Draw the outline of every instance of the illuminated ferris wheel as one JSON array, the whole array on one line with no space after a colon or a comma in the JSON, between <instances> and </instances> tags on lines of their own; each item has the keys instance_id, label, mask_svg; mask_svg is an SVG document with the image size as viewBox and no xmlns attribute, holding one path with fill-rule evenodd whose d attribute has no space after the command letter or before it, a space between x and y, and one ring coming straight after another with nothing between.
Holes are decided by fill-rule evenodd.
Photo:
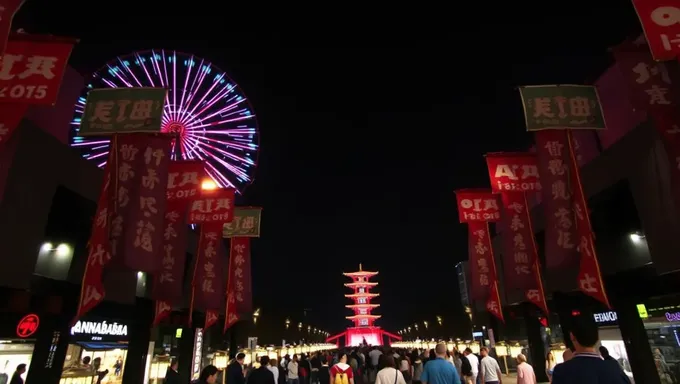
<instances>
[{"instance_id":1,"label":"illuminated ferris wheel","mask_svg":"<svg viewBox=\"0 0 680 384\"><path fill-rule=\"evenodd\" d=\"M178 134L178 139L173 141L173 158L203 160L208 173L220 187L232 187L241 193L253 180L259 148L258 128L255 113L240 87L221 70L208 61L190 54L161 50L140 51L116 58L94 73L83 93L76 104L74 118L72 122L71 145L81 151L83 158L97 162L99 167L105 166L109 147L109 139L105 137L83 137L78 134L87 95L90 89L126 87L163 87L168 89L162 124L162 132Z\"/></svg>"}]
</instances>

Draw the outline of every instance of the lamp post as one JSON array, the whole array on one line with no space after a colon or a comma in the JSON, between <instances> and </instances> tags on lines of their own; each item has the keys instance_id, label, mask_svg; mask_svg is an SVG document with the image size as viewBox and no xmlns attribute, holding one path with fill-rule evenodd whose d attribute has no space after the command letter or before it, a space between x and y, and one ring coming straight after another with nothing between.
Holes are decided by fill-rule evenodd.
<instances>
[{"instance_id":1,"label":"lamp post","mask_svg":"<svg viewBox=\"0 0 680 384\"><path fill-rule=\"evenodd\" d=\"M260 315L260 310L258 307L253 313L253 322L256 326L257 322L257 321Z\"/></svg>"}]
</instances>

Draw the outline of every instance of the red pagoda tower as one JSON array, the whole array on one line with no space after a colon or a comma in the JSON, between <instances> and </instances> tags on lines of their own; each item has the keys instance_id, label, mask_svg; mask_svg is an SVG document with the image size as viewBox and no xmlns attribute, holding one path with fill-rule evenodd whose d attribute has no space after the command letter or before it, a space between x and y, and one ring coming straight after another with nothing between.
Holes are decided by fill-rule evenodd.
<instances>
[{"instance_id":1,"label":"red pagoda tower","mask_svg":"<svg viewBox=\"0 0 680 384\"><path fill-rule=\"evenodd\" d=\"M377 308L381 305L370 302L380 295L370 291L379 284L376 282L371 282L370 279L378 274L378 272L363 271L361 263L358 272L344 273L342 274L352 279L352 282L343 284L354 291L344 296L351 299L354 303L346 305L346 307L352 309L355 314L345 317L354 322L354 326L347 328L345 332L329 337L326 342L331 342L335 340L337 344L340 338L344 336L346 346L357 346L365 343L371 345L383 345L383 335L399 340L401 340L401 337L385 331L373 324L378 319L382 316L372 314L371 311Z\"/></svg>"}]
</instances>

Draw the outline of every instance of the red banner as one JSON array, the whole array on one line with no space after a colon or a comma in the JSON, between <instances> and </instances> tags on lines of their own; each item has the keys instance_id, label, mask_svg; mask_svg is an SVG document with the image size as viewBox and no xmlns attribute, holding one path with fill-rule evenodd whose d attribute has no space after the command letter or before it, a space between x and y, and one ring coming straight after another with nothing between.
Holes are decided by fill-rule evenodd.
<instances>
[{"instance_id":1,"label":"red banner","mask_svg":"<svg viewBox=\"0 0 680 384\"><path fill-rule=\"evenodd\" d=\"M578 254L576 250L576 232L572 204L572 197L569 177L571 164L567 132L563 130L544 130L535 133L539 171L540 176L543 187L543 195L542 200L546 216L545 236L546 268L551 269L557 269L577 264Z\"/></svg>"},{"instance_id":2,"label":"red banner","mask_svg":"<svg viewBox=\"0 0 680 384\"><path fill-rule=\"evenodd\" d=\"M541 188L536 156L534 153L488 153L486 157L492 189L495 192L505 192L509 191L526 192L539 191Z\"/></svg>"},{"instance_id":3,"label":"red banner","mask_svg":"<svg viewBox=\"0 0 680 384\"><path fill-rule=\"evenodd\" d=\"M6 142L11 137L13 133L20 124L29 106L28 104L4 104L0 103L0 143Z\"/></svg>"},{"instance_id":4,"label":"red banner","mask_svg":"<svg viewBox=\"0 0 680 384\"><path fill-rule=\"evenodd\" d=\"M631 44L627 44L622 47L614 50L614 54L616 61L616 65L623 75L628 87L630 90L629 99L635 109L646 111L651 109L667 107L674 103L677 99L677 91L673 87L673 79L669 70L666 64L657 62L650 56L649 52L643 50L625 49Z\"/></svg>"},{"instance_id":5,"label":"red banner","mask_svg":"<svg viewBox=\"0 0 680 384\"><path fill-rule=\"evenodd\" d=\"M502 307L499 293L497 285L497 275L489 231L488 223L480 221L472 221L468 223L469 241L469 260L472 279L471 286L471 297L473 301L478 300L486 300L487 310L503 321Z\"/></svg>"},{"instance_id":6,"label":"red banner","mask_svg":"<svg viewBox=\"0 0 680 384\"><path fill-rule=\"evenodd\" d=\"M459 190L455 192L457 199L457 203L460 223L481 222L495 222L500 221L501 217L500 202L499 196L487 190L479 190L470 189L466 190Z\"/></svg>"},{"instance_id":7,"label":"red banner","mask_svg":"<svg viewBox=\"0 0 680 384\"><path fill-rule=\"evenodd\" d=\"M534 193L541 190L536 153L492 153L486 155L487 163L493 192L500 192L504 210L503 219L504 229L502 235L504 246L504 259L505 285L507 289L515 289L524 290L527 300L535 304L547 314L548 310L544 294L540 263L530 218L530 208L527 201L527 193Z\"/></svg>"},{"instance_id":8,"label":"red banner","mask_svg":"<svg viewBox=\"0 0 680 384\"><path fill-rule=\"evenodd\" d=\"M205 176L204 166L202 161L172 161L169 166L167 197L167 201L186 201L197 198L200 194L201 190L201 182Z\"/></svg>"},{"instance_id":9,"label":"red banner","mask_svg":"<svg viewBox=\"0 0 680 384\"><path fill-rule=\"evenodd\" d=\"M169 165L167 185L167 205L163 230L163 251L160 271L154 274L152 297L157 300L154 325L158 324L172 313L172 304L181 299L183 283L182 279L184 270L188 237L188 233L186 221L186 215L190 199L194 198L200 194L200 185L204 175L203 163L199 161L172 161Z\"/></svg>"},{"instance_id":10,"label":"red banner","mask_svg":"<svg viewBox=\"0 0 680 384\"><path fill-rule=\"evenodd\" d=\"M165 319L169 317L172 312L172 306L170 302L162 300L156 300L155 304L154 317L152 324L152 327L154 327L161 323Z\"/></svg>"},{"instance_id":11,"label":"red banner","mask_svg":"<svg viewBox=\"0 0 680 384\"><path fill-rule=\"evenodd\" d=\"M201 226L192 283L193 291L192 308L196 307L203 310L217 309L221 307L221 300L224 283L223 265L224 251L222 244L222 231L223 223L212 223Z\"/></svg>"},{"instance_id":12,"label":"red banner","mask_svg":"<svg viewBox=\"0 0 680 384\"><path fill-rule=\"evenodd\" d=\"M246 237L233 237L230 242L230 252L228 281L226 295L227 299L224 331L239 320L243 314L252 311L251 265L250 248L250 239Z\"/></svg>"},{"instance_id":13,"label":"red banner","mask_svg":"<svg viewBox=\"0 0 680 384\"><path fill-rule=\"evenodd\" d=\"M13 19L16 13L24 3L24 0L2 0L0 3L0 56L4 53L6 48L11 30Z\"/></svg>"},{"instance_id":14,"label":"red banner","mask_svg":"<svg viewBox=\"0 0 680 384\"><path fill-rule=\"evenodd\" d=\"M574 149L578 165L582 167L599 156L600 152L597 141L597 134L595 131L587 130L576 130L572 132L574 143Z\"/></svg>"},{"instance_id":15,"label":"red banner","mask_svg":"<svg viewBox=\"0 0 680 384\"><path fill-rule=\"evenodd\" d=\"M218 312L219 311L213 310L207 310L205 314L205 320L204 331L212 326L217 323L219 317Z\"/></svg>"},{"instance_id":16,"label":"red banner","mask_svg":"<svg viewBox=\"0 0 680 384\"><path fill-rule=\"evenodd\" d=\"M637 12L654 58L659 61L670 60L680 57L680 7L676 0L633 0L634 6Z\"/></svg>"},{"instance_id":17,"label":"red banner","mask_svg":"<svg viewBox=\"0 0 680 384\"><path fill-rule=\"evenodd\" d=\"M160 270L154 274L154 282L153 286L152 297L157 300L163 300L173 303L182 298L182 280L185 267L185 262L188 237L188 231L186 221L186 204L182 202L173 201L168 203L163 229L163 248L161 260Z\"/></svg>"},{"instance_id":18,"label":"red banner","mask_svg":"<svg viewBox=\"0 0 680 384\"><path fill-rule=\"evenodd\" d=\"M111 183L112 155L110 155L108 164L106 166L104 178L96 212L94 218L89 242L88 243L88 255L81 286L81 290L79 302L75 320L80 318L91 310L97 305L104 300L105 292L102 280L102 276L104 268L111 260L111 245L109 241L109 234L111 222L111 208L113 204L111 197Z\"/></svg>"},{"instance_id":19,"label":"red banner","mask_svg":"<svg viewBox=\"0 0 680 384\"><path fill-rule=\"evenodd\" d=\"M188 222L192 224L202 224L217 223L224 224L232 221L234 210L234 201L235 193L234 189L227 188L210 191L203 196L197 199L192 200L189 211Z\"/></svg>"},{"instance_id":20,"label":"red banner","mask_svg":"<svg viewBox=\"0 0 680 384\"><path fill-rule=\"evenodd\" d=\"M581 291L586 294L605 304L609 308L611 309L603 282L594 245L594 237L589 217L587 202L582 186L579 172L571 143L569 143L571 162L571 168L575 170L571 175L571 181L574 187L574 193L573 210L576 221L576 225L578 237L578 250L581 256L578 278Z\"/></svg>"},{"instance_id":21,"label":"red banner","mask_svg":"<svg viewBox=\"0 0 680 384\"><path fill-rule=\"evenodd\" d=\"M125 202L126 214L121 216L124 221L123 226L123 238L122 261L126 267L133 270L154 273L159 270L163 255L164 227L166 208L166 194L168 182L168 169L170 161L170 137L154 135L134 134L118 135L118 152L121 156L113 163L118 165L118 180L125 182L132 179L131 190L125 191L120 184L117 190L117 201L120 208ZM126 162L126 157L130 162Z\"/></svg>"},{"instance_id":22,"label":"red banner","mask_svg":"<svg viewBox=\"0 0 680 384\"><path fill-rule=\"evenodd\" d=\"M71 39L62 39L49 36L38 36L19 34L12 36L2 57L0 67L0 102L51 105L56 103L61 83L73 45L75 41Z\"/></svg>"}]
</instances>

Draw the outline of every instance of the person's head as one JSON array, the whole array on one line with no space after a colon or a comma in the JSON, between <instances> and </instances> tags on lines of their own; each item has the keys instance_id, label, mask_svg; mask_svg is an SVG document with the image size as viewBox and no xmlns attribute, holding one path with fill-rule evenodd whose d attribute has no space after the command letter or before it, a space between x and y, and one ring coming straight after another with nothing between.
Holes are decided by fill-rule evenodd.
<instances>
[{"instance_id":1,"label":"person's head","mask_svg":"<svg viewBox=\"0 0 680 384\"><path fill-rule=\"evenodd\" d=\"M435 347L435 352L436 356L442 358L446 358L447 356L447 348L445 343L438 343Z\"/></svg>"},{"instance_id":2,"label":"person's head","mask_svg":"<svg viewBox=\"0 0 680 384\"><path fill-rule=\"evenodd\" d=\"M434 351L434 349L430 349L429 352L429 359L433 360L436 359L435 349Z\"/></svg>"},{"instance_id":3,"label":"person's head","mask_svg":"<svg viewBox=\"0 0 680 384\"><path fill-rule=\"evenodd\" d=\"M93 368L94 366L95 371L97 371L101 365L101 357L96 357L92 362Z\"/></svg>"},{"instance_id":4,"label":"person's head","mask_svg":"<svg viewBox=\"0 0 680 384\"><path fill-rule=\"evenodd\" d=\"M520 354L517 355L516 359L518 363L519 364L524 363L528 360L527 359L525 355L520 353Z\"/></svg>"},{"instance_id":5,"label":"person's head","mask_svg":"<svg viewBox=\"0 0 680 384\"><path fill-rule=\"evenodd\" d=\"M26 364L22 364L24 363L20 364L19 364L16 369L16 372L20 375L26 372Z\"/></svg>"},{"instance_id":6,"label":"person's head","mask_svg":"<svg viewBox=\"0 0 680 384\"><path fill-rule=\"evenodd\" d=\"M581 352L587 350L592 350L597 343L599 338L598 329L593 317L594 316L579 315L572 317L572 327L570 331L570 338L576 351Z\"/></svg>"},{"instance_id":7,"label":"person's head","mask_svg":"<svg viewBox=\"0 0 680 384\"><path fill-rule=\"evenodd\" d=\"M320 357L320 361L322 365L326 365L328 363L328 359L327 358L325 355L321 355Z\"/></svg>"},{"instance_id":8,"label":"person's head","mask_svg":"<svg viewBox=\"0 0 680 384\"><path fill-rule=\"evenodd\" d=\"M209 365L204 368L203 369L200 374L199 379L209 384L215 384L218 371L218 369L213 365Z\"/></svg>"},{"instance_id":9,"label":"person's head","mask_svg":"<svg viewBox=\"0 0 680 384\"><path fill-rule=\"evenodd\" d=\"M269 364L270 359L269 357L265 355L260 357L260 362L261 366L265 366Z\"/></svg>"},{"instance_id":10,"label":"person's head","mask_svg":"<svg viewBox=\"0 0 680 384\"><path fill-rule=\"evenodd\" d=\"M277 363L277 359L272 359L269 361L269 365L273 367L276 367L278 362Z\"/></svg>"},{"instance_id":11,"label":"person's head","mask_svg":"<svg viewBox=\"0 0 680 384\"><path fill-rule=\"evenodd\" d=\"M564 362L568 361L572 358L573 352L570 350L572 349L566 349L563 353L562 355L563 359Z\"/></svg>"},{"instance_id":12,"label":"person's head","mask_svg":"<svg viewBox=\"0 0 680 384\"><path fill-rule=\"evenodd\" d=\"M339 355L339 359L338 361L342 363L347 363L348 356L347 355L345 352L341 352Z\"/></svg>"},{"instance_id":13,"label":"person's head","mask_svg":"<svg viewBox=\"0 0 680 384\"><path fill-rule=\"evenodd\" d=\"M548 352L546 356L546 361L550 363L554 362L555 360L555 359L554 355L550 352Z\"/></svg>"},{"instance_id":14,"label":"person's head","mask_svg":"<svg viewBox=\"0 0 680 384\"><path fill-rule=\"evenodd\" d=\"M238 353L236 356L236 360L238 363L243 365L244 363L245 358L245 354L243 353Z\"/></svg>"},{"instance_id":15,"label":"person's head","mask_svg":"<svg viewBox=\"0 0 680 384\"><path fill-rule=\"evenodd\" d=\"M90 364L91 360L92 359L88 356L85 356L82 360L83 364L88 365Z\"/></svg>"},{"instance_id":16,"label":"person's head","mask_svg":"<svg viewBox=\"0 0 680 384\"><path fill-rule=\"evenodd\" d=\"M482 357L486 357L488 354L488 348L486 347L481 347L480 350L480 354Z\"/></svg>"},{"instance_id":17,"label":"person's head","mask_svg":"<svg viewBox=\"0 0 680 384\"><path fill-rule=\"evenodd\" d=\"M299 355L295 354L292 356L292 361L295 362L299 361L298 360L298 356Z\"/></svg>"},{"instance_id":18,"label":"person's head","mask_svg":"<svg viewBox=\"0 0 680 384\"><path fill-rule=\"evenodd\" d=\"M393 356L385 354L379 356L379 367L384 368L395 368L396 365Z\"/></svg>"},{"instance_id":19,"label":"person's head","mask_svg":"<svg viewBox=\"0 0 680 384\"><path fill-rule=\"evenodd\" d=\"M609 352L607 348L603 346L600 346L599 348L599 352L601 356L605 359L606 359L610 356Z\"/></svg>"},{"instance_id":20,"label":"person's head","mask_svg":"<svg viewBox=\"0 0 680 384\"><path fill-rule=\"evenodd\" d=\"M179 359L175 358L171 360L171 364L170 365L171 369L177 371L178 367L178 360Z\"/></svg>"}]
</instances>

